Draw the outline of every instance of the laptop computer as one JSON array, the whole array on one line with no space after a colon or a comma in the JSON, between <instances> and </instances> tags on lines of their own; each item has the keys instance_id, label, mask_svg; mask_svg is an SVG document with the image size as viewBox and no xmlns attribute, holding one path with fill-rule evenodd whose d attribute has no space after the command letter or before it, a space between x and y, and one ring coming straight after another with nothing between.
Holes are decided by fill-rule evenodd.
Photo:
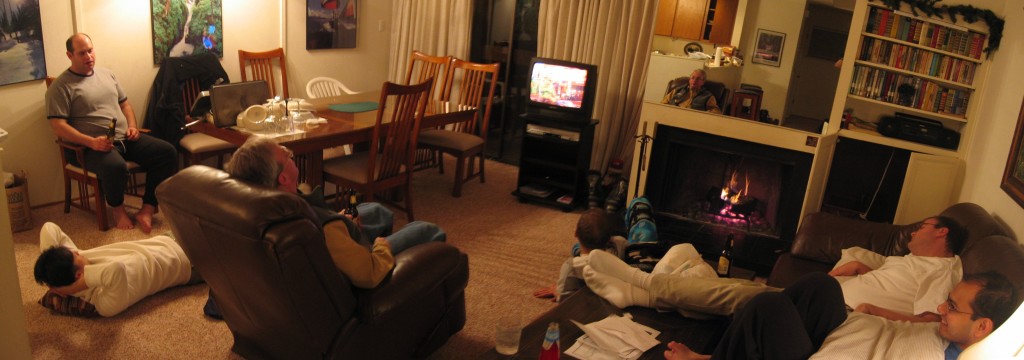
<instances>
[{"instance_id":1,"label":"laptop computer","mask_svg":"<svg viewBox=\"0 0 1024 360\"><path fill-rule=\"evenodd\" d=\"M213 116L213 124L218 127L227 127L236 125L236 119L238 114L253 105L264 104L270 97L269 89L266 82L262 80L256 81L240 82L220 85L215 85L210 88L210 92L211 112Z\"/></svg>"}]
</instances>

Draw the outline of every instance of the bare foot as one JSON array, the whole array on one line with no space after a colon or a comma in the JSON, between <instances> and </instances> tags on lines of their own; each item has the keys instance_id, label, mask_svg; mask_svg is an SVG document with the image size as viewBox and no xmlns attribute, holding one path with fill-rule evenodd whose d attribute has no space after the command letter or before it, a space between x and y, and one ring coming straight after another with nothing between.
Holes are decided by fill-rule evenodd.
<instances>
[{"instance_id":1,"label":"bare foot","mask_svg":"<svg viewBox=\"0 0 1024 360\"><path fill-rule=\"evenodd\" d=\"M149 234L152 229L152 217L157 211L156 207L152 205L148 204L144 204L139 212L135 216L136 220L139 224L140 228L145 234Z\"/></svg>"},{"instance_id":2,"label":"bare foot","mask_svg":"<svg viewBox=\"0 0 1024 360\"><path fill-rule=\"evenodd\" d=\"M116 223L116 228L123 230L129 230L134 228L134 226L131 219L127 213L123 205L115 207L112 207L112 212L114 216Z\"/></svg>"},{"instance_id":3,"label":"bare foot","mask_svg":"<svg viewBox=\"0 0 1024 360\"><path fill-rule=\"evenodd\" d=\"M670 348L663 353L666 360L685 360L698 359L703 360L710 359L712 356L695 353L684 344L673 341L666 345Z\"/></svg>"}]
</instances>

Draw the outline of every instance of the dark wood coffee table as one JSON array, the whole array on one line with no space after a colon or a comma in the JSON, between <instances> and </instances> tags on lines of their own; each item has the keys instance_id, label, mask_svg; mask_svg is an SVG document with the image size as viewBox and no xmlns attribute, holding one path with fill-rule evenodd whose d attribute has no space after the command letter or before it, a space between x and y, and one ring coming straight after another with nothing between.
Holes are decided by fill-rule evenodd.
<instances>
[{"instance_id":1,"label":"dark wood coffee table","mask_svg":"<svg viewBox=\"0 0 1024 360\"><path fill-rule=\"evenodd\" d=\"M664 359L663 354L669 341L681 342L697 352L707 354L713 350L728 325L728 320L724 318L712 320L698 320L686 318L675 312L660 312L651 308L637 307L629 307L625 309L619 309L595 294L588 288L583 288L563 300L559 305L535 319L524 328L520 342L519 352L512 356L499 355L493 348L478 358L485 359L537 359L549 323L558 321L560 330L560 343L563 351L573 345L580 336L584 335L583 331L569 320L574 320L584 324L601 320L612 314L620 315L624 312L630 312L636 322L650 327L662 332L656 339L662 343L643 354L639 359Z\"/></svg>"}]
</instances>

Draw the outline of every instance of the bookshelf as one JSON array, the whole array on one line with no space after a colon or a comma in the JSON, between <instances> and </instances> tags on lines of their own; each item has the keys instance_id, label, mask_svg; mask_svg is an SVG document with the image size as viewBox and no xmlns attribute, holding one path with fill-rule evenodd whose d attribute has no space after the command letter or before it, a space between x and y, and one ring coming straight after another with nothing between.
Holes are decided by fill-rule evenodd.
<instances>
[{"instance_id":1,"label":"bookshelf","mask_svg":"<svg viewBox=\"0 0 1024 360\"><path fill-rule=\"evenodd\" d=\"M984 68L983 52L988 38L988 33L939 19L917 16L905 11L890 9L880 2L868 1L852 56L847 52L847 58L854 58L849 86L844 107L852 110L855 116L871 122L877 122L886 116L892 116L897 112L923 117L941 122L944 127L962 134L961 139L966 139L973 108L971 103L978 103L978 91ZM840 135L918 152L947 156L956 155L958 151L884 137L876 133L873 141L872 134L842 129Z\"/></svg>"},{"instance_id":2,"label":"bookshelf","mask_svg":"<svg viewBox=\"0 0 1024 360\"><path fill-rule=\"evenodd\" d=\"M984 83L988 66L984 51L990 38L986 24L969 22L961 19L955 24L946 16L929 18L923 13L918 16L911 13L911 5L900 1L900 9L891 9L879 0L857 0L843 64L829 128L823 138L831 159L822 192L821 208L838 213L850 212L888 217L877 221L901 224L917 221L920 212L938 213L958 198L965 170L964 158L972 140L971 132L983 118L978 117L986 90ZM873 125L898 113L906 114L905 120L888 122L882 127L889 136L881 135ZM874 181L866 190L840 181L853 176L855 184ZM857 120L840 126L848 110ZM882 174L873 180L856 174ZM941 124L944 129L936 129L935 123Z\"/></svg>"}]
</instances>

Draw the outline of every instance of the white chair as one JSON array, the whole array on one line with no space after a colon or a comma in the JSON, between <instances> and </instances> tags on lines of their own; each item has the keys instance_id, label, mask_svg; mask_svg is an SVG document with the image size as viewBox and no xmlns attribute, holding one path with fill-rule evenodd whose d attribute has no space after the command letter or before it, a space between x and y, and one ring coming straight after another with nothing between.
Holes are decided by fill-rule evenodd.
<instances>
[{"instance_id":1,"label":"white chair","mask_svg":"<svg viewBox=\"0 0 1024 360\"><path fill-rule=\"evenodd\" d=\"M350 89L338 80L327 77L315 77L308 82L306 86L306 90L308 98L318 98L342 95L343 94L355 94L359 93Z\"/></svg>"},{"instance_id":2,"label":"white chair","mask_svg":"<svg viewBox=\"0 0 1024 360\"><path fill-rule=\"evenodd\" d=\"M336 96L344 94L359 94L350 89L338 80L328 77L315 77L308 82L306 86L306 90L308 98L318 98ZM341 156L352 154L352 148L348 145L325 149L323 157L326 160Z\"/></svg>"}]
</instances>

